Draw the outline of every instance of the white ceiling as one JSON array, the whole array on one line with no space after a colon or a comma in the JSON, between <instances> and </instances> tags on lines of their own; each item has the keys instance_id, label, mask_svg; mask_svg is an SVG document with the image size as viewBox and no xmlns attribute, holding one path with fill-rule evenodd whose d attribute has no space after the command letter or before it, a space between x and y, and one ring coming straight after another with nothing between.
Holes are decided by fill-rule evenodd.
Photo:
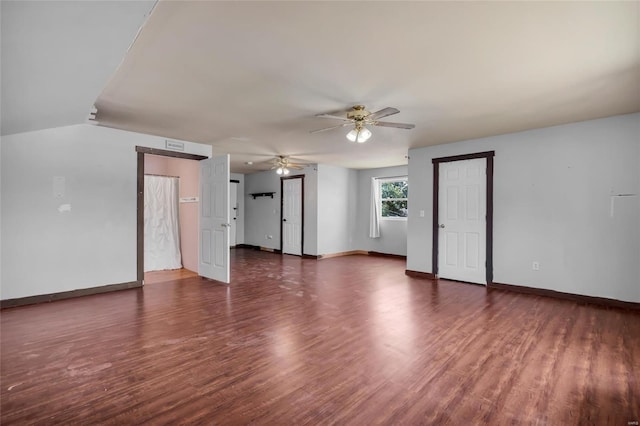
<instances>
[{"instance_id":1,"label":"white ceiling","mask_svg":"<svg viewBox=\"0 0 640 426\"><path fill-rule=\"evenodd\" d=\"M39 8L36 21L30 16L7 24L4 0L2 11L3 134L7 123L20 131L37 125L20 123L42 98L50 115L71 105L87 110L93 103L75 95L78 86L97 87L115 67L113 58L124 59L95 101L101 125L213 145L214 153L231 153L234 172L250 172L268 168L265 161L279 153L310 162L364 168L406 164L407 149L640 111L640 2L277 2L159 1L128 52L125 47L133 40L144 7L136 7L137 2L33 2ZM309 131L340 123L313 116L363 103L372 111L391 106L402 111L386 120L415 123L416 129L373 128L373 137L365 144L348 143L345 128L311 135ZM12 44L11 59L29 55L43 58L29 63L34 72L8 67L12 78L5 83L6 44ZM101 77L87 85L76 70ZM93 6L100 8L88 13L95 21L82 20L80 12ZM119 3L110 15L101 11L113 3ZM11 120L5 120L6 106L13 107ZM6 43L6 25L12 38ZM44 19L51 13L59 19ZM245 161L259 163L247 167Z\"/></svg>"},{"instance_id":2,"label":"white ceiling","mask_svg":"<svg viewBox=\"0 0 640 426\"><path fill-rule=\"evenodd\" d=\"M407 149L627 113L640 111L640 10L638 2L337 2L159 2L123 63L97 100L99 122L109 126L211 144L215 153L231 152L233 171L252 172L261 166L246 167L243 161L262 161L280 153L305 160L359 169L406 164ZM317 114L351 106L363 102L371 111L390 106L402 111L388 120L415 123L415 130L373 128L374 136L365 145L346 142L346 128L315 134L308 132L340 122L313 117Z\"/></svg>"},{"instance_id":3,"label":"white ceiling","mask_svg":"<svg viewBox=\"0 0 640 426\"><path fill-rule=\"evenodd\" d=\"M95 99L119 64L155 2L151 1L94 1L90 2L56 1L12 1L2 0L0 4L1 16L1 130L3 135L75 124L84 122Z\"/></svg>"}]
</instances>

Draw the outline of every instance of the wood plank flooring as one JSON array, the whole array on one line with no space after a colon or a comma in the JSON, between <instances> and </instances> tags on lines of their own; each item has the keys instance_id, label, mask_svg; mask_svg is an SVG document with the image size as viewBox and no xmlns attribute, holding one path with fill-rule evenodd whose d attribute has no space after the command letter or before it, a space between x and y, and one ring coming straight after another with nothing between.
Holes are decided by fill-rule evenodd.
<instances>
[{"instance_id":1,"label":"wood plank flooring","mask_svg":"<svg viewBox=\"0 0 640 426\"><path fill-rule=\"evenodd\" d=\"M174 270L150 271L144 273L144 284L153 284L175 280L179 280L187 278L197 277L198 276L197 272L194 272L184 268Z\"/></svg>"},{"instance_id":2,"label":"wood plank flooring","mask_svg":"<svg viewBox=\"0 0 640 426\"><path fill-rule=\"evenodd\" d=\"M484 287L444 281L434 282L404 276L405 261L391 258L352 256L318 261L243 249L232 250L232 283L230 287L195 277L111 293L1 311L1 424L354 424L454 424L623 425L640 420L640 313L502 291L487 291Z\"/></svg>"}]
</instances>

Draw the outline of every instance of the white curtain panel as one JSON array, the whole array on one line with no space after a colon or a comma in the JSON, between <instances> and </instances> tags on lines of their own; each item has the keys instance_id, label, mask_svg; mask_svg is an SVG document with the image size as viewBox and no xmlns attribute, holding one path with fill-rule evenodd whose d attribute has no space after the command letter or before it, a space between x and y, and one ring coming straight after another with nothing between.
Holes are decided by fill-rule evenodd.
<instances>
[{"instance_id":1,"label":"white curtain panel","mask_svg":"<svg viewBox=\"0 0 640 426\"><path fill-rule=\"evenodd\" d=\"M381 212L379 211L380 201L379 180L376 178L371 178L371 198L370 217L370 221L369 238L380 238L380 216Z\"/></svg>"},{"instance_id":2,"label":"white curtain panel","mask_svg":"<svg viewBox=\"0 0 640 426\"><path fill-rule=\"evenodd\" d=\"M144 180L145 184L144 193L144 271L151 271L177 269L182 268L180 246L178 210L179 196L179 179L175 177L149 176L145 174Z\"/></svg>"}]
</instances>

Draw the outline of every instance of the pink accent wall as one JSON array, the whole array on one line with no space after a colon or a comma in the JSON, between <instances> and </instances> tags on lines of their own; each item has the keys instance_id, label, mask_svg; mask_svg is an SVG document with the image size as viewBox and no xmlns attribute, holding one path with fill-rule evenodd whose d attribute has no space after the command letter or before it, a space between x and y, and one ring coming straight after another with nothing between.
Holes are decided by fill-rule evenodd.
<instances>
[{"instance_id":1,"label":"pink accent wall","mask_svg":"<svg viewBox=\"0 0 640 426\"><path fill-rule=\"evenodd\" d=\"M180 177L179 182L179 197L199 197L199 165L198 161L145 154L145 173ZM193 203L179 203L179 217L182 261L184 268L196 272L198 271L198 212L199 202Z\"/></svg>"}]
</instances>

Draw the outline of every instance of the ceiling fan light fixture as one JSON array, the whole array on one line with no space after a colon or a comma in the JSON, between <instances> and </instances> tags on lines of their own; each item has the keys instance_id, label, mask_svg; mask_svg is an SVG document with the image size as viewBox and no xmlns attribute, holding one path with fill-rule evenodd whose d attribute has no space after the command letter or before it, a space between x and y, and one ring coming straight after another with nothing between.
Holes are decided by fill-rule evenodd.
<instances>
[{"instance_id":1,"label":"ceiling fan light fixture","mask_svg":"<svg viewBox=\"0 0 640 426\"><path fill-rule=\"evenodd\" d=\"M342 124L311 131L311 133L316 133L353 125L354 127L346 136L349 141L353 142L362 143L367 141L372 136L372 132L365 126L377 126L404 129L411 129L415 128L415 124L381 121L379 120L382 118L396 114L400 112L397 108L387 107L375 112L370 112L362 105L356 105L345 111L338 111L330 113L318 114L315 116L318 117L341 120Z\"/></svg>"},{"instance_id":2,"label":"ceiling fan light fixture","mask_svg":"<svg viewBox=\"0 0 640 426\"><path fill-rule=\"evenodd\" d=\"M276 173L279 175L287 175L291 172L290 171L286 166L281 166L276 169Z\"/></svg>"},{"instance_id":3,"label":"ceiling fan light fixture","mask_svg":"<svg viewBox=\"0 0 640 426\"><path fill-rule=\"evenodd\" d=\"M356 141L359 143L363 143L369 140L372 135L372 132L368 129L365 127L364 126L360 132L359 136Z\"/></svg>"},{"instance_id":4,"label":"ceiling fan light fixture","mask_svg":"<svg viewBox=\"0 0 640 426\"><path fill-rule=\"evenodd\" d=\"M289 175L292 170L303 170L306 166L306 164L301 164L292 162L288 156L279 155L273 160L271 170L275 170L278 175Z\"/></svg>"},{"instance_id":5,"label":"ceiling fan light fixture","mask_svg":"<svg viewBox=\"0 0 640 426\"><path fill-rule=\"evenodd\" d=\"M372 135L371 131L365 127L356 127L349 132L346 136L349 141L354 142L363 143L367 141Z\"/></svg>"}]
</instances>

